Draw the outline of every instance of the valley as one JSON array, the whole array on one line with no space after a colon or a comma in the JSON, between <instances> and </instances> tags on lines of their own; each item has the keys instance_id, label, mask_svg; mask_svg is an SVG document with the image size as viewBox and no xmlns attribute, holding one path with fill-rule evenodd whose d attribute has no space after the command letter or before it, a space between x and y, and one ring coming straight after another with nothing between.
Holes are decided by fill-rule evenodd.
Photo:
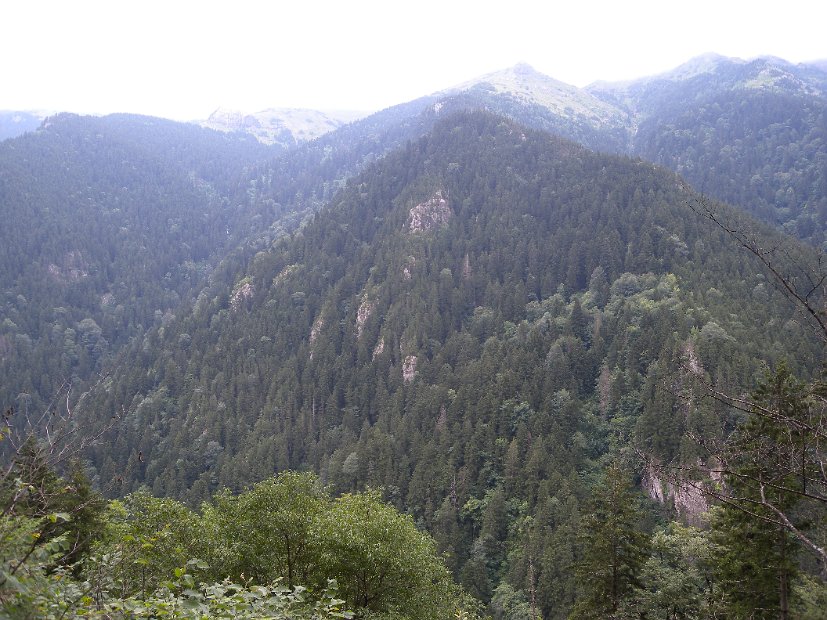
<instances>
[{"instance_id":1,"label":"valley","mask_svg":"<svg viewBox=\"0 0 827 620\"><path fill-rule=\"evenodd\" d=\"M220 128L133 115L51 116L37 129L0 142L0 206L6 234L0 255L0 403L4 411L4 576L27 575L18 589L0 584L0 603L40 610L88 595L102 617L123 617L168 605L213 610L280 578L288 591L259 591L255 609L294 609L294 617L428 618L775 617L817 618L827 600L823 463L827 197L827 76L819 66L706 56L657 77L577 89L521 65L360 118L304 117L304 130L275 115L266 123L237 115ZM54 559L61 543L77 551L77 565ZM299 584L310 586L315 613L296 598Z\"/></svg>"}]
</instances>

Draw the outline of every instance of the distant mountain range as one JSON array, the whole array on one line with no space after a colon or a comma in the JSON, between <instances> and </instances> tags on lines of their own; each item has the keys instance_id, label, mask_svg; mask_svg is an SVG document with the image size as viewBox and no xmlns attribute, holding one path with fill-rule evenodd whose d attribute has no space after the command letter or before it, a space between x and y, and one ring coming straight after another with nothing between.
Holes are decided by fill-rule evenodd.
<instances>
[{"instance_id":1,"label":"distant mountain range","mask_svg":"<svg viewBox=\"0 0 827 620\"><path fill-rule=\"evenodd\" d=\"M225 132L243 132L251 134L264 144L276 144L284 146L293 146L299 143L311 140L336 129L345 124L368 115L368 112L344 111L323 111L304 109L282 108L269 109L254 113L247 114L237 111L219 108L206 120L199 122L201 126Z\"/></svg>"},{"instance_id":2,"label":"distant mountain range","mask_svg":"<svg viewBox=\"0 0 827 620\"><path fill-rule=\"evenodd\" d=\"M827 135L827 77L823 62L794 65L778 58L764 57L747 61L710 54L692 60L663 74L620 83L595 83L581 89L559 82L523 65L485 76L438 95L471 98L473 104L507 115L521 123L563 135L593 149L641 157L677 171L701 191L736 205L818 246L824 246L827 223Z\"/></svg>"},{"instance_id":3,"label":"distant mountain range","mask_svg":"<svg viewBox=\"0 0 827 620\"><path fill-rule=\"evenodd\" d=\"M596 150L640 157L667 166L685 177L702 192L743 207L763 219L818 246L824 246L827 206L823 187L827 182L827 148L823 130L827 125L827 75L824 61L796 65L775 57L760 57L749 61L707 53L663 74L618 83L596 82L583 89L558 81L523 64L489 74L391 109L419 114L429 107L436 114L458 109L485 109L509 117L525 125L561 135ZM251 115L218 111L203 124L226 131L246 131L264 142L292 146L328 133L354 118L353 112L348 115L298 110L273 110Z\"/></svg>"},{"instance_id":4,"label":"distant mountain range","mask_svg":"<svg viewBox=\"0 0 827 620\"><path fill-rule=\"evenodd\" d=\"M700 79L708 88L710 80L718 91L737 89L821 97L827 96L827 59L795 65L779 58L768 56L747 60L706 53L668 72L623 82L596 82L584 88L579 88L543 74L524 63L478 77L448 89L434 93L431 97L443 98L471 93L480 96L485 94L506 97L527 107L540 107L546 114L575 124L584 123L601 132L610 134L621 128L628 134L628 143L615 145L619 150L634 150L633 137L641 121L659 110L677 90L694 89L696 96L709 97L710 90L700 88ZM249 133L264 143L290 145L314 139L347 123L367 116L369 112L275 108L253 113L247 113L219 108L207 120L198 122L203 126L223 131L241 131Z\"/></svg>"}]
</instances>

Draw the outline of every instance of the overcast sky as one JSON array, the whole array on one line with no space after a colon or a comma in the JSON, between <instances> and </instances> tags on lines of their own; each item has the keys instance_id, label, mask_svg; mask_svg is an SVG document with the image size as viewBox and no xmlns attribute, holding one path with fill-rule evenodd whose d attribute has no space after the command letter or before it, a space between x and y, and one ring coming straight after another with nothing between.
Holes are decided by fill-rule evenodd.
<instances>
[{"instance_id":1,"label":"overcast sky","mask_svg":"<svg viewBox=\"0 0 827 620\"><path fill-rule=\"evenodd\" d=\"M375 110L416 98L523 61L560 80L582 87L598 79L621 80L662 72L706 51L744 58L767 54L798 62L827 57L827 3L820 0L786 0L782 2L727 0L634 0L598 1L594 0L414 1L299 1L127 0L86 1L3 0L0 6L0 110L48 109L87 113L134 112L184 120L204 118L219 106L250 112L272 107Z\"/></svg>"}]
</instances>

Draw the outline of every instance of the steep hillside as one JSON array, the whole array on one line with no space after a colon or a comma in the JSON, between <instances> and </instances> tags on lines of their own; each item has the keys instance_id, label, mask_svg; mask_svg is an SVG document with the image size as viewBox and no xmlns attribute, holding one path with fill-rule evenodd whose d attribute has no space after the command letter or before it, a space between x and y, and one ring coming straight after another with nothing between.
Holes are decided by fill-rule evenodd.
<instances>
[{"instance_id":1,"label":"steep hillside","mask_svg":"<svg viewBox=\"0 0 827 620\"><path fill-rule=\"evenodd\" d=\"M231 136L159 119L121 115L100 118L60 115L47 120L39 131L0 143L0 212L5 234L0 255L0 289L3 293L0 332L0 402L25 410L42 411L61 383L82 380L105 367L107 359L133 336L157 321L202 281L211 264L245 231L239 201L246 191L245 169L275 153L250 138ZM244 220L252 214L244 209Z\"/></svg>"},{"instance_id":2,"label":"steep hillside","mask_svg":"<svg viewBox=\"0 0 827 620\"><path fill-rule=\"evenodd\" d=\"M653 460L703 456L691 435L720 436L737 417L711 400L688 403L658 386L681 381L681 359L720 385L737 390L751 387L763 364L796 353L792 363L802 373L814 372L819 360L815 342L762 274L755 272L721 232L694 215L686 203L699 200L678 177L646 163L591 153L579 146L482 112L445 117L426 137L408 143L354 178L305 228L260 250L230 282L217 276L192 305L133 345L119 368L90 399L86 414L107 418L125 408L123 424L93 455L99 481L123 493L147 484L154 493L199 501L221 486L237 489L286 468L313 469L337 492L376 486L435 536L456 575L471 592L487 603L504 582L518 588L530 565L544 618L565 617L574 600L573 535L593 475L613 456L631 457L631 442ZM696 504L676 502L680 511L698 510Z\"/></svg>"},{"instance_id":3,"label":"steep hillside","mask_svg":"<svg viewBox=\"0 0 827 620\"><path fill-rule=\"evenodd\" d=\"M40 413L64 384L80 382L104 370L123 344L152 325L168 319L170 310L205 283L208 276L217 282L232 281L250 255L296 227L335 193L349 177L397 146L424 134L438 117L423 99L410 104L397 106L288 151L259 144L253 137L235 133L223 133L162 119L122 115L98 118L60 115L49 120L40 131L0 144L0 210L5 220L8 241L0 251L0 285L5 293L0 334L1 403Z\"/></svg>"},{"instance_id":4,"label":"steep hillside","mask_svg":"<svg viewBox=\"0 0 827 620\"><path fill-rule=\"evenodd\" d=\"M827 243L827 91L827 73L805 65L796 66L777 58L761 58L749 61L710 55L695 59L666 74L622 84L594 84L587 89L592 94L629 112L635 119L636 128L630 152L675 170L700 191L743 208L755 215L818 247Z\"/></svg>"}]
</instances>

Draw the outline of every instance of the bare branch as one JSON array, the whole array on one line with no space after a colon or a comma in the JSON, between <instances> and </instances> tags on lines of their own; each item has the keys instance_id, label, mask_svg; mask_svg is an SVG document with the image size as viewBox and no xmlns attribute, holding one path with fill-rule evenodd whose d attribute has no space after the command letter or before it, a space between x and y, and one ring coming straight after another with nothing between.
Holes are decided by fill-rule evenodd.
<instances>
[{"instance_id":1,"label":"bare branch","mask_svg":"<svg viewBox=\"0 0 827 620\"><path fill-rule=\"evenodd\" d=\"M801 532L788 518L785 514L772 503L766 500L765 492L763 487L760 488L760 494L763 506L776 514L780 522L787 530L791 532L809 549L817 556L824 565L827 565L827 553L824 548L818 546L808 537Z\"/></svg>"},{"instance_id":2,"label":"bare branch","mask_svg":"<svg viewBox=\"0 0 827 620\"><path fill-rule=\"evenodd\" d=\"M814 320L820 332L821 337L827 344L827 310L818 307L818 300L812 297L827 280L825 270L823 253L819 253L815 266L804 264L790 254L787 250L783 252L791 264L808 279L809 288L807 292L800 291L793 276L783 272L773 260L777 248L766 249L761 246L755 237L726 223L710 206L706 200L701 200L699 204L687 203L692 211L710 221L731 237L737 244L758 259L772 276L775 282L798 308Z\"/></svg>"}]
</instances>

